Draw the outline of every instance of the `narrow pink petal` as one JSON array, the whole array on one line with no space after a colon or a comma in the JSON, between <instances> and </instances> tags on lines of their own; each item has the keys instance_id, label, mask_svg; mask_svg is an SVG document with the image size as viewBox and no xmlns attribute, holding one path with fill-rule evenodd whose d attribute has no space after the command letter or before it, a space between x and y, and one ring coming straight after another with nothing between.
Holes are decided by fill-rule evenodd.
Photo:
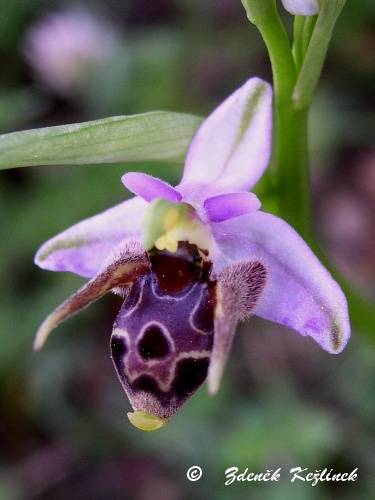
<instances>
[{"instance_id":1,"label":"narrow pink petal","mask_svg":"<svg viewBox=\"0 0 375 500\"><path fill-rule=\"evenodd\" d=\"M204 203L204 207L209 219L213 222L219 222L248 213L258 210L262 205L256 195L252 193L241 192L239 193L227 193L214 196L206 199Z\"/></svg>"},{"instance_id":2,"label":"narrow pink petal","mask_svg":"<svg viewBox=\"0 0 375 500\"><path fill-rule=\"evenodd\" d=\"M37 350L41 349L49 335L59 324L100 298L110 291L117 290L120 286L122 290L128 289L137 278L149 272L149 261L143 247L138 241L130 240L119 248L110 257L98 274L91 279L80 289L59 306L47 317L39 328L34 343L34 349Z\"/></svg>"},{"instance_id":3,"label":"narrow pink petal","mask_svg":"<svg viewBox=\"0 0 375 500\"><path fill-rule=\"evenodd\" d=\"M340 287L315 256L301 237L284 220L260 211L211 225L219 249L215 263L217 272L230 263L245 259L258 259L266 266L269 276L263 298L255 309L254 314L287 326L296 330L303 335L309 335L330 353L338 353L345 347L350 335L350 326L346 299Z\"/></svg>"},{"instance_id":4,"label":"narrow pink petal","mask_svg":"<svg viewBox=\"0 0 375 500\"><path fill-rule=\"evenodd\" d=\"M271 147L272 111L272 91L270 86L265 82L257 78L252 78L225 100L204 122L194 137L187 155L181 187L188 185L206 185L214 183L217 188L215 192L232 191L247 191L256 183L263 173L269 162Z\"/></svg>"},{"instance_id":5,"label":"narrow pink petal","mask_svg":"<svg viewBox=\"0 0 375 500\"><path fill-rule=\"evenodd\" d=\"M219 389L220 382L236 330L237 322L249 318L261 297L267 281L267 272L263 264L257 261L241 261L225 267L221 273L217 276L217 283L218 289L214 323L214 340L207 379L209 392L214 395Z\"/></svg>"},{"instance_id":6,"label":"narrow pink petal","mask_svg":"<svg viewBox=\"0 0 375 500\"><path fill-rule=\"evenodd\" d=\"M157 178L143 173L134 172L130 172L121 177L122 182L129 191L141 197L148 202L150 202L156 198L162 198L173 202L177 202L181 200L181 194L169 184Z\"/></svg>"},{"instance_id":7,"label":"narrow pink petal","mask_svg":"<svg viewBox=\"0 0 375 500\"><path fill-rule=\"evenodd\" d=\"M319 10L319 5L318 0L281 0L286 10L288 10L291 14L295 15L310 16L317 14Z\"/></svg>"},{"instance_id":8,"label":"narrow pink petal","mask_svg":"<svg viewBox=\"0 0 375 500\"><path fill-rule=\"evenodd\" d=\"M139 239L141 222L148 204L140 198L133 198L92 217L82 221L76 224L44 243L35 256L35 263L42 268L54 271L69 271L84 277L92 277L98 272L110 253L120 241L129 238Z\"/></svg>"}]
</instances>

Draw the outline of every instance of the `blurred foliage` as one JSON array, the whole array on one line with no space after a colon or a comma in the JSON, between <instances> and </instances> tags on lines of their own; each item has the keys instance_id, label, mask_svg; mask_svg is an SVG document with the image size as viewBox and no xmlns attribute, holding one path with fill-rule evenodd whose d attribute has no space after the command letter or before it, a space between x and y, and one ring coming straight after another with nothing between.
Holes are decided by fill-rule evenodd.
<instances>
[{"instance_id":1,"label":"blurred foliage","mask_svg":"<svg viewBox=\"0 0 375 500\"><path fill-rule=\"evenodd\" d=\"M44 240L66 227L123 199L126 194L119 180L122 173L133 166L37 167L0 173L0 219L1 241L0 280L0 500L119 499L185 499L218 498L291 499L374 498L375 361L372 347L355 332L347 350L337 358L320 351L313 342L290 331L255 319L240 329L219 396L210 399L204 387L167 427L154 434L144 434L131 427L126 418L128 404L112 370L108 347L111 324L120 303L117 297L109 297L61 327L41 354L31 352L33 334L44 315L82 283L74 276L43 272L32 265L33 254ZM114 24L122 42L111 63L95 69L80 94L63 97L42 86L24 60L22 49L28 27L49 12L77 5L76 1L0 0L0 54L4 69L0 81L0 132L81 121L105 116L164 109L204 115L252 73L270 79L270 66L256 30L247 24L240 1L163 0L83 1L78 5L95 10ZM311 121L315 226L323 246L337 267L369 297L374 297L374 256L375 152L373 148L375 60L375 6L372 0L349 2L338 24ZM286 470L297 465L318 469L326 467L345 472L360 467L359 482L347 485L288 483ZM282 466L285 478L279 484L243 483L224 488L224 470L232 465L256 471ZM180 177L181 167L145 164L136 166L176 184ZM187 481L184 472L195 463L204 469L204 477L194 484ZM272 195L266 182L258 187L267 208L272 208Z\"/></svg>"}]
</instances>

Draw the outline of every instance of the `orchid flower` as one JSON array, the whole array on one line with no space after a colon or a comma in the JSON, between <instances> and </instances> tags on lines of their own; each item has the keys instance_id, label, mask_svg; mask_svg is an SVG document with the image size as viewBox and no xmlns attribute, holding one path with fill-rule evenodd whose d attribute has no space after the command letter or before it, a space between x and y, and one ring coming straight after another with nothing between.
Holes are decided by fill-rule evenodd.
<instances>
[{"instance_id":1,"label":"orchid flower","mask_svg":"<svg viewBox=\"0 0 375 500\"><path fill-rule=\"evenodd\" d=\"M319 8L319 0L282 0L285 9L289 11L292 15L310 16L318 14Z\"/></svg>"},{"instance_id":2,"label":"orchid flower","mask_svg":"<svg viewBox=\"0 0 375 500\"><path fill-rule=\"evenodd\" d=\"M56 271L69 271L90 279L83 287L60 306L46 319L37 333L35 349L41 348L50 331L62 321L110 291L121 295L124 301L115 321L111 339L112 360L134 411L128 415L132 423L145 430L153 430L163 425L199 387L207 377L209 393L216 394L238 322L253 314L289 327L303 335L312 337L322 348L331 353L338 353L346 346L350 333L346 300L339 286L292 227L280 218L260 210L261 204L256 195L249 192L265 171L270 159L272 128L272 91L268 84L257 78L252 78L225 100L203 123L194 137L187 154L182 180L176 187L144 173L126 173L121 181L136 196L100 214L78 223L45 243L36 254L36 264L45 269Z\"/></svg>"}]
</instances>

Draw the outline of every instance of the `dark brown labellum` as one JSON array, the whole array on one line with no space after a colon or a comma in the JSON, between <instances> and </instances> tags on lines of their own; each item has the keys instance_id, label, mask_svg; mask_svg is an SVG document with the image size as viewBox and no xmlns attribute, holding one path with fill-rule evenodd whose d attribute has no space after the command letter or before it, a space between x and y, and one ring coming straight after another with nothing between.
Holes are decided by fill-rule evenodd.
<instances>
[{"instance_id":1,"label":"dark brown labellum","mask_svg":"<svg viewBox=\"0 0 375 500\"><path fill-rule=\"evenodd\" d=\"M216 282L210 279L211 267L205 256L196 246L181 241L175 254L154 249L149 253L150 265L150 272L135 281L121 308L115 322L111 340L111 349L113 361L122 384L134 409L150 413L163 418L170 418L184 402L196 391L206 378L213 344L213 322L216 299Z\"/></svg>"}]
</instances>

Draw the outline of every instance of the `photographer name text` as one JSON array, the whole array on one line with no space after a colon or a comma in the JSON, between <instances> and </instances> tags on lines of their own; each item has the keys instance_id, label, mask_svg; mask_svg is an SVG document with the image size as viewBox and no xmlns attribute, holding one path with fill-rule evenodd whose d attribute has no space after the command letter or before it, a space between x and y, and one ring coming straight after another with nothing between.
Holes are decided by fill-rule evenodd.
<instances>
[{"instance_id":1,"label":"photographer name text","mask_svg":"<svg viewBox=\"0 0 375 500\"><path fill-rule=\"evenodd\" d=\"M308 468L298 467L290 468L287 473L291 483L302 482L315 486L319 483L328 482L355 482L358 478L358 468L356 468L350 472L336 472L332 469L311 470ZM247 468L241 471L238 467L233 467L226 468L225 473L225 485L228 486L237 482L278 482L285 473L281 467L277 469L268 469L263 472L252 472Z\"/></svg>"}]
</instances>

